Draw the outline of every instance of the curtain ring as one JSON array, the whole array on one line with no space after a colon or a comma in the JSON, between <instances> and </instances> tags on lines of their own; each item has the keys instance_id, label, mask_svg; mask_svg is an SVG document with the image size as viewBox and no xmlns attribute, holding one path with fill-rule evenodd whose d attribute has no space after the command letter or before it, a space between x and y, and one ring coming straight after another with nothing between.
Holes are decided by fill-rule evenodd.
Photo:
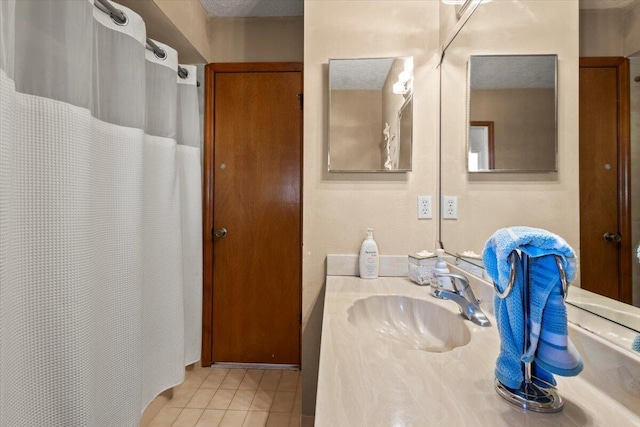
<instances>
[{"instance_id":1,"label":"curtain ring","mask_svg":"<svg viewBox=\"0 0 640 427\"><path fill-rule=\"evenodd\" d=\"M127 16L122 10L118 9L115 10L121 15L119 16L118 17L116 13L110 13L110 17L115 24L121 26L125 26L127 25L129 21Z\"/></svg>"},{"instance_id":2,"label":"curtain ring","mask_svg":"<svg viewBox=\"0 0 640 427\"><path fill-rule=\"evenodd\" d=\"M146 48L152 51L156 57L157 58L161 60L165 60L167 58L167 54L165 50L157 44L151 39L147 37L146 42Z\"/></svg>"},{"instance_id":3,"label":"curtain ring","mask_svg":"<svg viewBox=\"0 0 640 427\"><path fill-rule=\"evenodd\" d=\"M95 0L94 5L95 6L105 13L108 13L112 21L117 25L122 26L126 26L129 21L127 15L121 10L116 8L107 0Z\"/></svg>"},{"instance_id":4,"label":"curtain ring","mask_svg":"<svg viewBox=\"0 0 640 427\"><path fill-rule=\"evenodd\" d=\"M153 49L153 52L156 57L157 58L161 60L165 60L167 57L166 51L162 48L158 46L156 50L156 48Z\"/></svg>"}]
</instances>

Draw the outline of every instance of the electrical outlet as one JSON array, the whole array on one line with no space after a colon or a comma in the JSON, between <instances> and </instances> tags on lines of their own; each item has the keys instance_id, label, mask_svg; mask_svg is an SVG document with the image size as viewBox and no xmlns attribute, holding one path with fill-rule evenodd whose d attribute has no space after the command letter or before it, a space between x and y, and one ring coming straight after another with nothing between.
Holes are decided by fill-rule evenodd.
<instances>
[{"instance_id":1,"label":"electrical outlet","mask_svg":"<svg viewBox=\"0 0 640 427\"><path fill-rule=\"evenodd\" d=\"M432 219L432 196L418 196L418 201L417 205L418 209L418 219Z\"/></svg>"},{"instance_id":2,"label":"electrical outlet","mask_svg":"<svg viewBox=\"0 0 640 427\"><path fill-rule=\"evenodd\" d=\"M442 219L458 219L458 213L457 196L442 196Z\"/></svg>"}]
</instances>

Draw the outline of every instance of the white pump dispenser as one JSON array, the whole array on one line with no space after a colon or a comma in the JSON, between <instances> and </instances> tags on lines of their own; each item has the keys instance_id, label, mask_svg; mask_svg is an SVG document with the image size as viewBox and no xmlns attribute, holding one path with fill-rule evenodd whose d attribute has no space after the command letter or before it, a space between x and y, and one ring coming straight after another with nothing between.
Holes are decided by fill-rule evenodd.
<instances>
[{"instance_id":1,"label":"white pump dispenser","mask_svg":"<svg viewBox=\"0 0 640 427\"><path fill-rule=\"evenodd\" d=\"M451 277L438 277L437 274L446 274L450 273L450 272L444 259L444 249L437 249L436 252L437 257L437 261L434 268L434 279L433 283L438 287L447 290L454 291Z\"/></svg>"},{"instance_id":2,"label":"white pump dispenser","mask_svg":"<svg viewBox=\"0 0 640 427\"><path fill-rule=\"evenodd\" d=\"M373 239L373 229L368 227L366 237L361 246L359 257L359 263L360 277L364 279L374 279L378 277L379 267L379 258L378 247L376 243Z\"/></svg>"}]
</instances>

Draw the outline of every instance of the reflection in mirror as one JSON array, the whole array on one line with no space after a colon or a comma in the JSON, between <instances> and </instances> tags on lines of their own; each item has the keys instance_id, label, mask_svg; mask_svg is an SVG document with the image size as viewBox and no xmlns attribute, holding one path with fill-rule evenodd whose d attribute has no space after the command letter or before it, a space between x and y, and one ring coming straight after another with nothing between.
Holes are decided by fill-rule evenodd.
<instances>
[{"instance_id":1,"label":"reflection in mirror","mask_svg":"<svg viewBox=\"0 0 640 427\"><path fill-rule=\"evenodd\" d=\"M412 128L413 57L398 57L394 58L353 59L333 59L329 61L330 100L329 115L329 156L328 167L330 172L405 172L411 170Z\"/></svg>"},{"instance_id":2,"label":"reflection in mirror","mask_svg":"<svg viewBox=\"0 0 640 427\"><path fill-rule=\"evenodd\" d=\"M580 12L577 17L572 2L554 2L554 6L533 0L522 0L518 2L494 2L480 6L446 51L441 68L442 83L441 102L442 119L441 158L441 194L458 195L458 221L440 221L440 241L449 254L458 258L454 261L481 276L482 261L457 256L470 249L480 254L488 237L498 228L519 225L540 227L561 235L579 252L580 278L574 284L576 292L570 292L568 302L636 330L630 320L640 317L639 309L576 287L585 285L593 269L605 272L603 278L593 279L613 291L619 288L620 278L633 281L630 295L634 306L640 307L640 264L633 253L621 251L622 245L614 241L605 243L603 236L607 233L616 234L620 226L617 219L605 229L598 226L586 227L594 236L592 240L618 253L617 257L626 269L620 270L618 263L598 255L589 262L584 257L586 231L580 228L582 211L593 212L612 211L615 218L630 220L630 231L618 234L634 249L640 241L640 83L634 79L640 76L640 18L640 0L609 2L579 0ZM468 81L467 64L470 55L492 53L522 53L553 52L558 54L558 113L557 174L469 174L467 166L468 147L464 140L470 131L469 122L477 119L464 117L463 111L469 100L462 89ZM613 196L629 194L631 203L625 205L616 198L610 203L591 202L580 193L599 186L596 175L582 172L580 153L590 159L596 153L580 149L583 137L593 132L582 132L582 124L590 122L578 118L586 109L578 101L585 86L578 77L581 58L617 57L628 60L629 68L626 77L630 111L626 113L629 150L627 164L620 163L615 150L611 160L598 163L600 172L625 177L620 188L609 191ZM590 105L605 105L604 99L596 96ZM622 174L614 170L619 166L627 167ZM592 123L602 121L599 115Z\"/></svg>"},{"instance_id":3,"label":"reflection in mirror","mask_svg":"<svg viewBox=\"0 0 640 427\"><path fill-rule=\"evenodd\" d=\"M468 170L471 172L476 172L481 170L485 171L495 169L495 153L494 130L494 121L471 121L469 129Z\"/></svg>"},{"instance_id":4,"label":"reflection in mirror","mask_svg":"<svg viewBox=\"0 0 640 427\"><path fill-rule=\"evenodd\" d=\"M606 318L621 325L640 333L640 308L625 304L613 299L602 296L580 288L574 288L568 293L567 302L571 304L593 313L601 317Z\"/></svg>"},{"instance_id":5,"label":"reflection in mirror","mask_svg":"<svg viewBox=\"0 0 640 427\"><path fill-rule=\"evenodd\" d=\"M469 108L470 126L468 134L468 172L527 171L557 171L556 160L556 55L511 55L477 56L471 55L469 63Z\"/></svg>"}]
</instances>

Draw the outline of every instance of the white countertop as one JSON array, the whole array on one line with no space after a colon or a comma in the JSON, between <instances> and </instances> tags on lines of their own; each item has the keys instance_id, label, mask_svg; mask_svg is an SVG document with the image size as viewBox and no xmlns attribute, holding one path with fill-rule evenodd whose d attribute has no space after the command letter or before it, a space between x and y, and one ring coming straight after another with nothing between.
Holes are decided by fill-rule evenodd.
<instances>
[{"instance_id":1,"label":"white countertop","mask_svg":"<svg viewBox=\"0 0 640 427\"><path fill-rule=\"evenodd\" d=\"M472 334L469 344L444 353L434 353L411 349L374 334L364 334L348 321L347 310L357 300L376 295L402 295L429 301L458 314L458 308L455 303L430 297L428 288L416 286L406 278L390 277L368 280L345 276L328 276L326 286L315 422L316 427L466 426L640 426L640 378L633 359L631 370L617 365L612 368L612 380L627 380L625 392L630 389L630 395L615 398L593 385L593 379L603 370L598 359L602 355L585 354L590 348L573 335L587 333L570 326L573 341L584 358L585 370L581 376L571 378L557 377L558 391L565 403L564 410L556 414L541 414L525 411L503 400L494 390L494 368L499 349L499 338L493 317L491 327L483 328L464 320Z\"/></svg>"}]
</instances>

